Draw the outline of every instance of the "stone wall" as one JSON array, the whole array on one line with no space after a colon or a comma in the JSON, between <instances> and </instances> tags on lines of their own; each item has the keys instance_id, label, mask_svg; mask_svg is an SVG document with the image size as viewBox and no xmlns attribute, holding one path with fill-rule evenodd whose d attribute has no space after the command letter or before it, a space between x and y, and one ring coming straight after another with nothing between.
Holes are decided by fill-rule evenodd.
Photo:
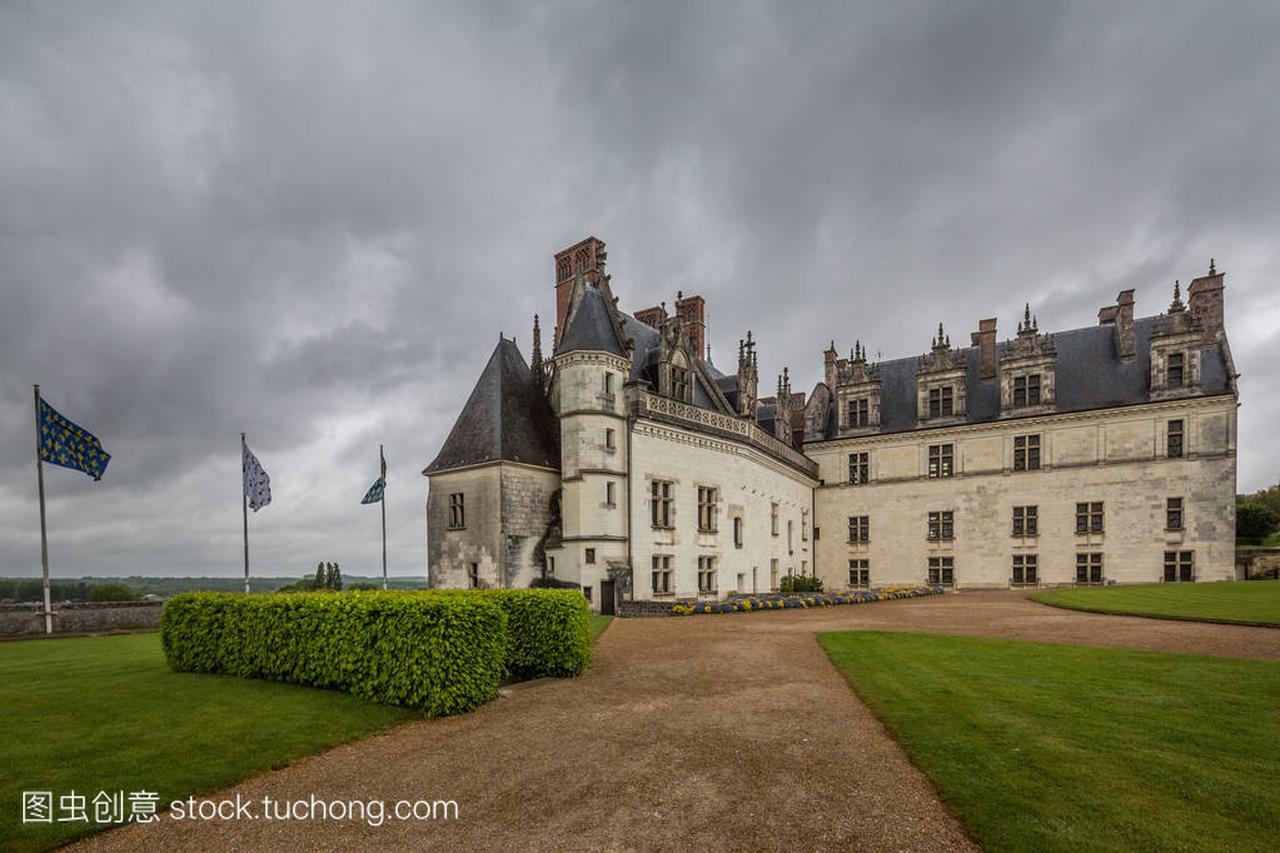
<instances>
[{"instance_id":1,"label":"stone wall","mask_svg":"<svg viewBox=\"0 0 1280 853\"><path fill-rule=\"evenodd\" d=\"M1236 559L1237 579L1243 580L1266 579L1274 579L1280 576L1280 548L1267 548L1237 552Z\"/></svg>"},{"instance_id":2,"label":"stone wall","mask_svg":"<svg viewBox=\"0 0 1280 853\"><path fill-rule=\"evenodd\" d=\"M116 629L158 627L164 602L53 603L53 626L55 634L108 631ZM43 635L45 630L42 603L0 604L0 636Z\"/></svg>"},{"instance_id":3,"label":"stone wall","mask_svg":"<svg viewBox=\"0 0 1280 853\"><path fill-rule=\"evenodd\" d=\"M486 465L440 473L431 475L426 509L427 519L427 567L430 586L434 588L465 588L469 586L468 570L472 564L476 565L481 586L502 586L501 561L505 550L501 527L501 471L497 462ZM464 526L458 529L449 528L451 494L463 494L465 510Z\"/></svg>"},{"instance_id":4,"label":"stone wall","mask_svg":"<svg viewBox=\"0 0 1280 853\"><path fill-rule=\"evenodd\" d=\"M502 583L509 588L527 588L542 571L542 561L535 552L538 544L546 530L550 517L550 506L552 495L561 484L558 472L503 462L501 469L501 513L505 538L505 549L502 562Z\"/></svg>"},{"instance_id":5,"label":"stone wall","mask_svg":"<svg viewBox=\"0 0 1280 853\"><path fill-rule=\"evenodd\" d=\"M829 590L846 586L851 559L868 559L872 586L924 583L929 557L952 557L958 588L1004 588L1010 586L1014 554L1036 554L1041 585L1073 584L1077 553L1102 551L1105 580L1123 583L1160 581L1165 551L1193 551L1196 580L1234 579L1235 443L1235 399L1222 397L1159 403L1093 412L1046 416L810 444L805 448L819 464L824 483L816 491L816 505L821 537L817 544L817 569ZM1013 471L1014 438L1023 435L1040 437L1041 469ZM1075 503L1103 502L1104 532L1076 534ZM951 444L954 452L954 477L928 478L929 445ZM1039 535L1013 537L1012 516L1014 506L1037 506ZM926 536L930 511L952 511L955 537L949 541L929 541ZM870 484L848 485L848 455L855 452L870 452ZM1185 456L1167 459L1166 433L1170 419L1184 421ZM1184 529L1166 530L1166 499L1183 498ZM869 543L848 542L848 517L869 517Z\"/></svg>"}]
</instances>

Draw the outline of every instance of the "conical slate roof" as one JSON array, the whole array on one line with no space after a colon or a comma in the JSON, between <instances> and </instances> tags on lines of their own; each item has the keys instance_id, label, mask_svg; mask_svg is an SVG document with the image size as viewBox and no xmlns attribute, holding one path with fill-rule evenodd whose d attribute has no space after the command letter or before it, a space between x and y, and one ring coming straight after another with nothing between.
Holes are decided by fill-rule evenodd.
<instances>
[{"instance_id":1,"label":"conical slate roof","mask_svg":"<svg viewBox=\"0 0 1280 853\"><path fill-rule=\"evenodd\" d=\"M592 350L608 352L625 358L628 354L619 337L610 313L610 307L606 303L606 296L595 287L587 286L583 290L577 306L567 323L557 348L557 353L585 350Z\"/></svg>"},{"instance_id":2,"label":"conical slate roof","mask_svg":"<svg viewBox=\"0 0 1280 853\"><path fill-rule=\"evenodd\" d=\"M513 340L500 339L438 455L422 473L427 474L494 461L511 461L559 469L559 454L553 415L547 402L536 386L531 370Z\"/></svg>"}]
</instances>

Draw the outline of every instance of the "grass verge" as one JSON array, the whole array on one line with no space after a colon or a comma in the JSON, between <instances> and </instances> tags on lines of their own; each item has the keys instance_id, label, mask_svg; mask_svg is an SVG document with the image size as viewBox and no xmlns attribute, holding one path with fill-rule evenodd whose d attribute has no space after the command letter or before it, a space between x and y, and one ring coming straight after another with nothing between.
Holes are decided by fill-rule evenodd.
<instances>
[{"instance_id":1,"label":"grass verge","mask_svg":"<svg viewBox=\"0 0 1280 853\"><path fill-rule=\"evenodd\" d=\"M604 615L592 614L590 617L590 624L593 641L600 636L608 626L614 617L610 615Z\"/></svg>"},{"instance_id":2,"label":"grass verge","mask_svg":"<svg viewBox=\"0 0 1280 853\"><path fill-rule=\"evenodd\" d=\"M1188 620L1251 624L1280 625L1280 581L1229 582L1186 584L1160 584L1049 590L1031 595L1032 600L1055 606L1096 612Z\"/></svg>"},{"instance_id":3,"label":"grass verge","mask_svg":"<svg viewBox=\"0 0 1280 853\"><path fill-rule=\"evenodd\" d=\"M1280 795L1273 781L1280 775L1280 663L1141 651L949 636L868 632L823 633L819 638L830 657L985 848L992 850L1067 850L1100 849L1157 850L1269 850L1280 835Z\"/></svg>"},{"instance_id":4,"label":"grass verge","mask_svg":"<svg viewBox=\"0 0 1280 853\"><path fill-rule=\"evenodd\" d=\"M222 788L239 780L421 715L406 709L364 702L344 693L257 680L171 672L165 663L158 633L6 642L0 646L0 718L7 722L0 753L0 846L7 850L44 850L108 827L92 823L73 822L38 825L20 823L22 791L51 791L57 807L61 795L84 795L90 804L99 791L124 792L126 813L131 791L157 792L162 809L173 800Z\"/></svg>"}]
</instances>

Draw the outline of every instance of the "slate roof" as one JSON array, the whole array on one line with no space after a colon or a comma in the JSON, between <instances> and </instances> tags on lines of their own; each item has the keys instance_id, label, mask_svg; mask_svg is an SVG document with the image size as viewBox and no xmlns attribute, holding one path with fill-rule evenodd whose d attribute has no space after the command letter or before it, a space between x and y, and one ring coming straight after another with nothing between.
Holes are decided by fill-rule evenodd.
<instances>
[{"instance_id":1,"label":"slate roof","mask_svg":"<svg viewBox=\"0 0 1280 853\"><path fill-rule=\"evenodd\" d=\"M1082 411L1148 402L1148 381L1150 370L1150 336L1157 317L1135 319L1135 358L1127 364L1121 362L1116 351L1113 325L1096 325L1052 334L1056 352L1055 413ZM916 430L916 375L918 356L880 362L881 394L881 435ZM966 424L998 421L1000 413L999 376L981 380L978 348L971 346L959 350L966 362ZM1222 350L1216 344L1202 351L1200 397L1231 392ZM838 437L836 405L830 405L825 435L810 440L830 440ZM997 361L1003 356L1008 342L997 343Z\"/></svg>"},{"instance_id":2,"label":"slate roof","mask_svg":"<svg viewBox=\"0 0 1280 853\"><path fill-rule=\"evenodd\" d=\"M561 353L579 350L595 350L608 352L622 357L626 357L626 351L616 332L604 294L593 286L583 288L580 300L568 322L557 348L557 353Z\"/></svg>"},{"instance_id":3,"label":"slate roof","mask_svg":"<svg viewBox=\"0 0 1280 853\"><path fill-rule=\"evenodd\" d=\"M501 337L439 453L422 473L429 474L492 461L512 461L556 469L560 467L557 432L551 408L537 388L531 370L514 342Z\"/></svg>"}]
</instances>

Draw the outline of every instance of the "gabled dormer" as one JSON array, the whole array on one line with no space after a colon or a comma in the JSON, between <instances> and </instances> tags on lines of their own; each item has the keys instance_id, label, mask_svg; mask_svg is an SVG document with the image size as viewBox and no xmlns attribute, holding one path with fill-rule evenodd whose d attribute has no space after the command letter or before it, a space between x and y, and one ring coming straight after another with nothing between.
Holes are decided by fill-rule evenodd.
<instances>
[{"instance_id":1,"label":"gabled dormer","mask_svg":"<svg viewBox=\"0 0 1280 853\"><path fill-rule=\"evenodd\" d=\"M835 401L837 433L842 436L867 434L879 431L881 423L881 381L878 366L867 362L866 351L858 340L848 359L835 360L833 397Z\"/></svg>"},{"instance_id":2,"label":"gabled dormer","mask_svg":"<svg viewBox=\"0 0 1280 853\"><path fill-rule=\"evenodd\" d=\"M694 388L696 380L696 349L679 314L662 320L657 368L658 394L691 405L694 400Z\"/></svg>"},{"instance_id":3,"label":"gabled dormer","mask_svg":"<svg viewBox=\"0 0 1280 853\"><path fill-rule=\"evenodd\" d=\"M1006 342L1000 362L1001 417L1010 417L1046 413L1054 410L1056 387L1056 353L1052 335L1041 336L1038 331L1038 321L1031 315L1028 303L1024 309L1024 317L1019 324L1016 339Z\"/></svg>"},{"instance_id":4,"label":"gabled dormer","mask_svg":"<svg viewBox=\"0 0 1280 853\"><path fill-rule=\"evenodd\" d=\"M966 411L965 355L963 351L952 349L949 338L944 332L943 325L939 323L937 336L933 339L931 354L918 357L916 374L917 396L917 422L922 425L948 424L961 422L965 419Z\"/></svg>"},{"instance_id":5,"label":"gabled dormer","mask_svg":"<svg viewBox=\"0 0 1280 853\"><path fill-rule=\"evenodd\" d=\"M1202 325L1185 306L1181 299L1180 283L1175 281L1173 300L1167 313L1158 316L1153 326L1150 339L1150 377L1149 400L1158 400L1189 396L1199 393L1201 384L1200 360L1202 340L1204 331Z\"/></svg>"}]
</instances>

